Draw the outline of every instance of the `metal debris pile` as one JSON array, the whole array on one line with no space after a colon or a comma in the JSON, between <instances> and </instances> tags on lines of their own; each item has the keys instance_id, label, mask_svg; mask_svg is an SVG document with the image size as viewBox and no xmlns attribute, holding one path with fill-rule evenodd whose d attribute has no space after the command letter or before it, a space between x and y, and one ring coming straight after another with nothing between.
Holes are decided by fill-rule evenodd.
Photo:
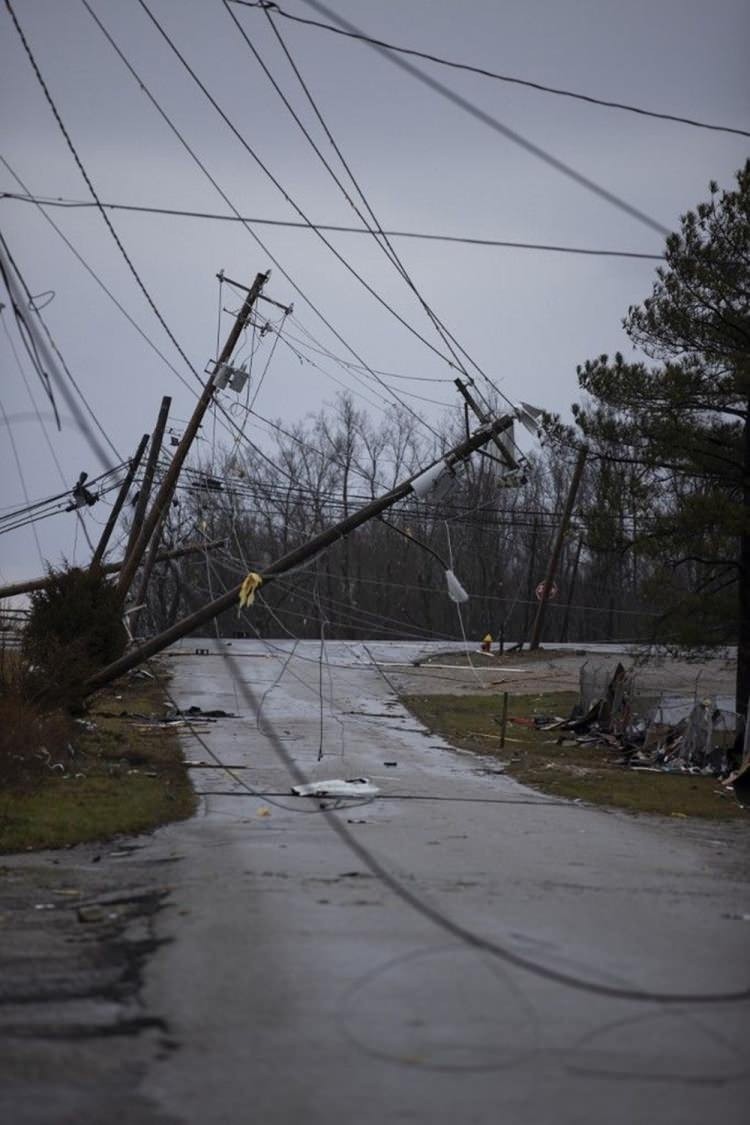
<instances>
[{"instance_id":1,"label":"metal debris pile","mask_svg":"<svg viewBox=\"0 0 750 1125\"><path fill-rule=\"evenodd\" d=\"M539 729L559 732L558 744L565 745L569 738L574 744L604 747L619 754L618 764L633 770L699 775L727 779L748 764L750 747L743 720L739 719L729 697L706 697L661 694L649 696L638 691L637 671L618 664L612 674L606 669L583 666L581 670L579 700L568 719L539 718L535 721Z\"/></svg>"}]
</instances>

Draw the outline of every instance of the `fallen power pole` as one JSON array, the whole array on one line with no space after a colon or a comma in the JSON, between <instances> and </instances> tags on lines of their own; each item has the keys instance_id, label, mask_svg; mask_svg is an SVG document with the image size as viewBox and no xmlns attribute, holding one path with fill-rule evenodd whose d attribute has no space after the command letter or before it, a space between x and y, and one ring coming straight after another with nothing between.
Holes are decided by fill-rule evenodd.
<instances>
[{"instance_id":1,"label":"fallen power pole","mask_svg":"<svg viewBox=\"0 0 750 1125\"><path fill-rule=\"evenodd\" d=\"M496 438L513 424L513 416L508 415L486 424L422 472L415 474L384 495L372 501L332 527L270 564L258 578L258 584L267 585L275 578L301 565L408 495L420 478L437 479L441 465L447 471ZM173 626L134 649L90 678L84 686L87 693L97 690L214 618L238 602L243 583L240 583Z\"/></svg>"},{"instance_id":2,"label":"fallen power pole","mask_svg":"<svg viewBox=\"0 0 750 1125\"><path fill-rule=\"evenodd\" d=\"M129 561L119 580L119 591L123 597L132 583L135 572L162 517L170 502L181 470L202 420L212 401L216 389L214 375L210 375L204 387L195 408L161 483L158 493L129 552ZM215 365L216 373L229 359L269 276L271 271L257 274Z\"/></svg>"},{"instance_id":3,"label":"fallen power pole","mask_svg":"<svg viewBox=\"0 0 750 1125\"><path fill-rule=\"evenodd\" d=\"M546 606L550 591L556 575L563 544L568 528L584 467L588 451L586 446L581 446L573 473L560 524L554 543L543 582L541 595L532 629L529 650L533 651L539 647Z\"/></svg>"},{"instance_id":4,"label":"fallen power pole","mask_svg":"<svg viewBox=\"0 0 750 1125\"><path fill-rule=\"evenodd\" d=\"M57 575L53 574L5 586L0 588L0 600L46 588L55 581ZM221 538L209 542L189 544L184 546L159 552L154 560L156 563L179 558L191 554L213 549L226 543L227 539ZM128 559L124 558L117 562L104 564L99 567L100 573L105 575L117 573L125 564Z\"/></svg>"}]
</instances>

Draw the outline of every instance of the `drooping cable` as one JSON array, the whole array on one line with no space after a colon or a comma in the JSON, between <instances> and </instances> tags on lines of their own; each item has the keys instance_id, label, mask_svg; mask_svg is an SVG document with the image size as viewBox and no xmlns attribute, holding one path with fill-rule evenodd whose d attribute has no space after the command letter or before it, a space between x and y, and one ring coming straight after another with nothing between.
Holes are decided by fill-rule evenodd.
<instances>
[{"instance_id":1,"label":"drooping cable","mask_svg":"<svg viewBox=\"0 0 750 1125\"><path fill-rule=\"evenodd\" d=\"M424 232L384 229L381 233L391 239L395 238L434 241L481 247L515 249L588 256L663 261L664 254L646 252L527 242ZM371 236L372 232L366 228L316 222L311 224L294 220L273 219L175 208L118 203L102 201L101 205L107 209L146 214L163 215L226 222L235 222L311 231L312 227L328 232ZM89 201L69 200L59 197L33 195L27 191L23 194L5 191L0 193L0 197L20 202L66 209L80 209L95 208L96 204Z\"/></svg>"},{"instance_id":2,"label":"drooping cable","mask_svg":"<svg viewBox=\"0 0 750 1125\"><path fill-rule=\"evenodd\" d=\"M397 54L372 42L373 49L445 99L582 187L611 205L664 236L669 235L670 231L666 226L578 171L543 148L501 122L496 118ZM317 0L302 0L307 4L349 32L361 35L361 30Z\"/></svg>"},{"instance_id":3,"label":"drooping cable","mask_svg":"<svg viewBox=\"0 0 750 1125\"><path fill-rule=\"evenodd\" d=\"M87 0L81 2L136 82L186 151L201 170L253 239L302 299L334 336L358 362L362 363L365 368L370 369L361 357L294 280L278 259L271 253L254 230L240 215L239 211L166 113L141 77L136 71L92 9ZM392 389L373 373L375 380L388 390L388 393L422 425L428 425L418 414L400 400ZM154 18L149 11L150 18L155 22ZM172 44L173 51L177 51L176 47ZM195 81L200 82L196 74ZM185 60L184 65L190 67Z\"/></svg>"},{"instance_id":4,"label":"drooping cable","mask_svg":"<svg viewBox=\"0 0 750 1125\"><path fill-rule=\"evenodd\" d=\"M11 0L5 0L5 3L38 82L44 94L53 115L77 166L96 204L100 214L119 250L136 283L160 324L188 369L197 374L191 362L168 325L143 281L111 221L106 211L102 206L97 192L72 140L40 69L14 10Z\"/></svg>"},{"instance_id":5,"label":"drooping cable","mask_svg":"<svg viewBox=\"0 0 750 1125\"><path fill-rule=\"evenodd\" d=\"M498 73L478 66L459 62L427 52L394 44L362 33L292 14L284 10L276 3L272 3L267 0L229 0L229 2L250 8L257 8L300 24L309 26L386 49L388 51L422 59L452 69L470 73L501 82L529 88L542 93L577 100L585 103L685 125L701 129L749 137L750 131L738 128L701 121L684 116L658 111L544 84L530 80Z\"/></svg>"},{"instance_id":6,"label":"drooping cable","mask_svg":"<svg viewBox=\"0 0 750 1125\"><path fill-rule=\"evenodd\" d=\"M75 420L101 464L108 470L112 463L111 458L86 418L77 400L69 390L66 379L58 370L57 364L60 354L39 311L34 309L31 292L4 239L0 233L0 274L6 287L17 324L22 323L34 348L28 349L33 365L39 364L49 379L54 382ZM66 366L64 370L76 389L84 405L118 460L123 461ZM29 309L32 315L26 317L25 308ZM37 328L37 324L41 326L43 333ZM26 335L21 337L26 343Z\"/></svg>"}]
</instances>

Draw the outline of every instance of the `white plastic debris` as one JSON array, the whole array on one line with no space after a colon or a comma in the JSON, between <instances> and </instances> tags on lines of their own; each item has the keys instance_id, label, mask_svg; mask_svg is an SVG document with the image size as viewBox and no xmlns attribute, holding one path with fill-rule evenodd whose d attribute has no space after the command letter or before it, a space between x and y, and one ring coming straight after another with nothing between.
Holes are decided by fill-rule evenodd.
<instances>
[{"instance_id":1,"label":"white plastic debris","mask_svg":"<svg viewBox=\"0 0 750 1125\"><path fill-rule=\"evenodd\" d=\"M463 603L469 600L468 594L454 573L452 569L445 570L448 591L448 595L451 600L456 603Z\"/></svg>"},{"instance_id":2,"label":"white plastic debris","mask_svg":"<svg viewBox=\"0 0 750 1125\"><path fill-rule=\"evenodd\" d=\"M442 460L431 466L414 479L411 483L412 490L419 499L439 500L450 488L455 478L455 474L446 462Z\"/></svg>"},{"instance_id":3,"label":"white plastic debris","mask_svg":"<svg viewBox=\"0 0 750 1125\"><path fill-rule=\"evenodd\" d=\"M364 797L374 797L379 793L379 789L366 778L359 778L322 780L291 787L291 793L298 796L359 798Z\"/></svg>"},{"instance_id":4,"label":"white plastic debris","mask_svg":"<svg viewBox=\"0 0 750 1125\"><path fill-rule=\"evenodd\" d=\"M534 437L539 437L544 432L541 423L544 413L543 409L521 401L517 406L516 417L523 427Z\"/></svg>"}]
</instances>

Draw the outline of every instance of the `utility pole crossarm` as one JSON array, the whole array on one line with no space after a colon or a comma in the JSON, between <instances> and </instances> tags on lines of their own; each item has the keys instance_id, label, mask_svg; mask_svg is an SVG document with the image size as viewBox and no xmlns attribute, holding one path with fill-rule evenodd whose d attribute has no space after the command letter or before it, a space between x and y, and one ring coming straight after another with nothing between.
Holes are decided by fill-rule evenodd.
<instances>
[{"instance_id":1,"label":"utility pole crossarm","mask_svg":"<svg viewBox=\"0 0 750 1125\"><path fill-rule=\"evenodd\" d=\"M275 578L306 562L365 523L407 496L412 490L412 483L430 469L415 474L384 495L370 502L330 528L273 562L262 574L262 583L265 587ZM166 631L152 638L91 677L84 686L88 693L98 689L214 618L237 603L242 585L239 583ZM512 416L504 416L486 424L435 462L435 466L443 463L450 468L466 459L476 450L481 448L511 426L513 421Z\"/></svg>"},{"instance_id":2,"label":"utility pole crossarm","mask_svg":"<svg viewBox=\"0 0 750 1125\"><path fill-rule=\"evenodd\" d=\"M491 416L488 412L483 411L470 392L466 383L457 377L454 382L465 401L468 406L482 424L487 424L490 420ZM508 450L496 436L493 440L503 462L507 468L514 470L518 468L517 463Z\"/></svg>"}]
</instances>

